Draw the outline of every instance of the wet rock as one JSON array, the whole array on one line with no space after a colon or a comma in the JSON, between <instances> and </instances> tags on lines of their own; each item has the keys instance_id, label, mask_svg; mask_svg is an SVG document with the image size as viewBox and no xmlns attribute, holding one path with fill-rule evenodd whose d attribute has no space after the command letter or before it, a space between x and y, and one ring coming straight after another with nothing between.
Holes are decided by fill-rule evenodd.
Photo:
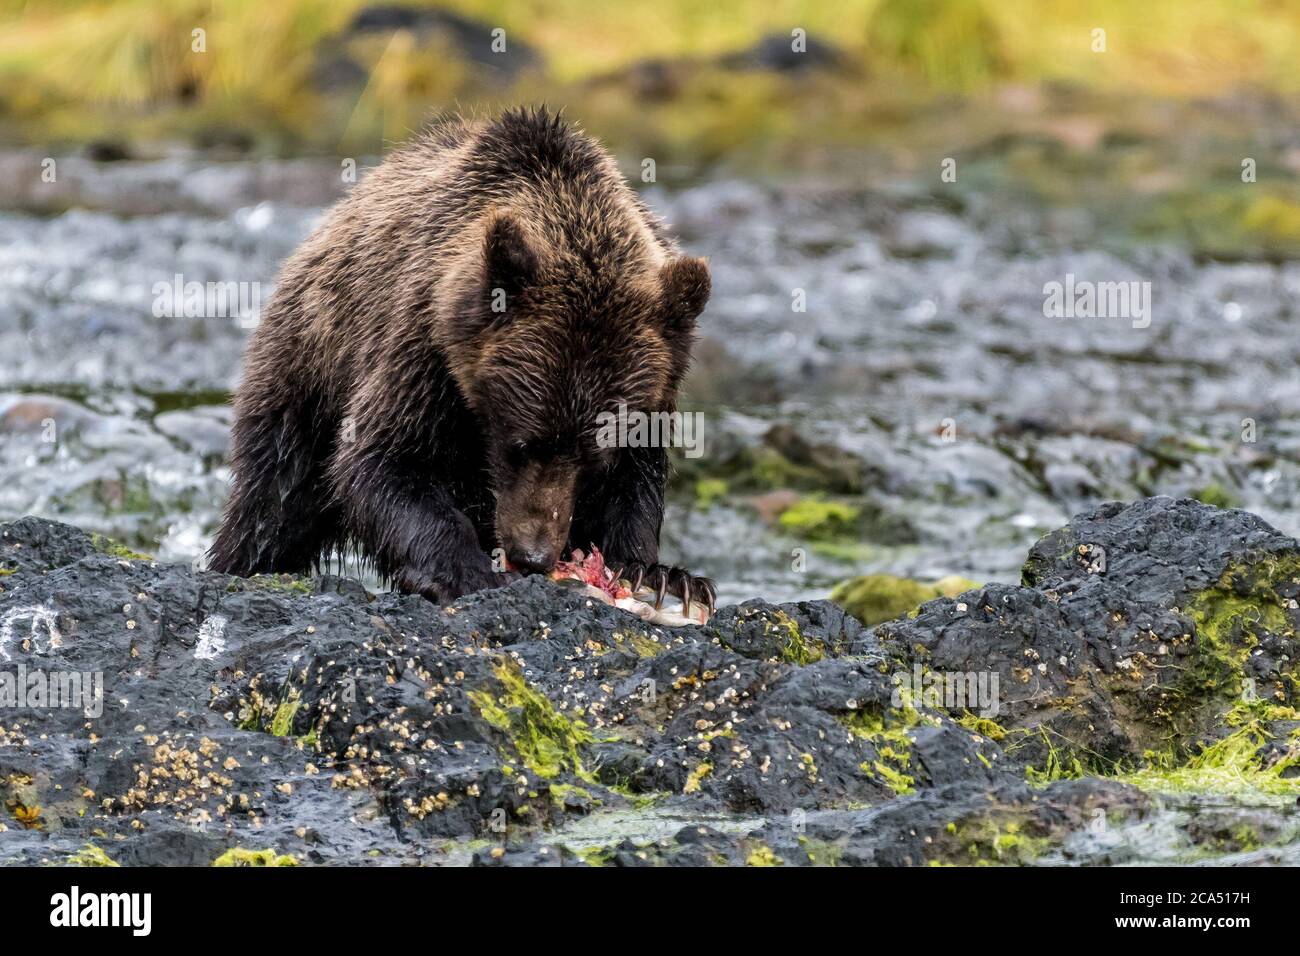
<instances>
[{"instance_id":1,"label":"wet rock","mask_svg":"<svg viewBox=\"0 0 1300 956\"><path fill-rule=\"evenodd\" d=\"M679 463L679 472L688 479L701 477L722 478L739 490L768 490L785 488L843 494L856 494L862 491L869 471L859 457L829 442L811 442L795 428L783 423L767 428L757 443L744 441L742 437L734 434L724 437L711 449L709 461L686 459Z\"/></svg>"},{"instance_id":2,"label":"wet rock","mask_svg":"<svg viewBox=\"0 0 1300 956\"><path fill-rule=\"evenodd\" d=\"M1139 765L1154 752L1176 762L1187 757L1206 736L1222 730L1228 718L1274 720L1288 715L1295 700L1295 630L1300 621L1300 544L1247 512L1220 509L1187 499L1153 498L1126 505L1112 503L1080 517L1035 544L1023 569L1023 586L994 585L925 604L914 617L880 624L875 637L906 664L937 675L976 672L996 674L1002 688L997 721L1005 731L1017 731L1003 746L1047 773L1071 766L1107 774Z\"/></svg>"},{"instance_id":3,"label":"wet rock","mask_svg":"<svg viewBox=\"0 0 1300 956\"><path fill-rule=\"evenodd\" d=\"M414 596L365 594L335 578L258 577L245 580L159 563L65 525L31 518L3 525L0 663L31 672L81 674L100 696L58 707L32 703L5 711L0 740L0 783L11 826L28 836L7 846L10 860L59 859L94 841L116 862L208 863L233 847L253 847L308 862L470 858L472 841L512 842L591 816L658 804L686 813L783 814L800 807L877 802L962 777L984 779L999 754L946 717L897 704L880 655L841 656L864 641L861 625L827 602L723 609L707 628L662 629L537 577L442 608Z\"/></svg>"},{"instance_id":4,"label":"wet rock","mask_svg":"<svg viewBox=\"0 0 1300 956\"><path fill-rule=\"evenodd\" d=\"M705 627L661 628L537 576L440 607L414 595L372 594L348 578L277 575L241 579L156 561L70 526L30 517L0 525L0 744L0 861L144 864L776 865L1120 862L1150 858L1153 827L1188 852L1250 853L1294 838L1294 828L1275 814L1168 813L1145 792L1147 779L1064 779L1134 758L1140 747L1169 739L1270 764L1272 795L1292 788L1290 735L1300 718L1280 701L1232 706L1231 681L1253 673L1262 701L1287 690L1293 638L1296 544L1253 516L1165 498L1091 512L1040 542L1026 564L1026 586L994 585L926 603L916 615L867 629L833 602L724 606ZM1006 692L977 711L927 692L924 676L958 670L995 672ZM1192 630L1162 671L1144 659L1124 667L1157 634L1172 645L1169 621Z\"/></svg>"}]
</instances>

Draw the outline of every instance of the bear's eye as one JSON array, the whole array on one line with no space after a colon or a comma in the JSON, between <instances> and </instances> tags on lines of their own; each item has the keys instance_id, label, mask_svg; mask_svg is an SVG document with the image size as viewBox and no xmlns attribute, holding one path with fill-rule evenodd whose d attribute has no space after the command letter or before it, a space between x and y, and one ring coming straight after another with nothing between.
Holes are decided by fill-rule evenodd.
<instances>
[{"instance_id":1,"label":"bear's eye","mask_svg":"<svg viewBox=\"0 0 1300 956\"><path fill-rule=\"evenodd\" d=\"M508 463L513 467L519 467L528 462L530 458L529 450L529 444L526 442L518 441L512 443L507 447L506 454Z\"/></svg>"}]
</instances>

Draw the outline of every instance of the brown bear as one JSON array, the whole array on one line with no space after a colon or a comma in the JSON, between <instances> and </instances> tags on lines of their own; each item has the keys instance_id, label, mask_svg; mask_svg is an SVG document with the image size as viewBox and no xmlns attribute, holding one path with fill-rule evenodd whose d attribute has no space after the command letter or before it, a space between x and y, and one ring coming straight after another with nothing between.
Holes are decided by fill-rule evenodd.
<instances>
[{"instance_id":1,"label":"brown bear","mask_svg":"<svg viewBox=\"0 0 1300 956\"><path fill-rule=\"evenodd\" d=\"M657 562L668 461L664 447L611 447L599 438L600 416L621 406L651 415L673 411L699 316L711 291L706 262L683 255L595 141L544 110L520 109L490 121L453 119L438 123L367 175L290 258L247 349L232 433L232 491L221 528L210 551L213 569L241 575L309 570L338 549L356 551L397 588L441 601L552 568L570 549L595 547L630 581L713 606L712 582Z\"/></svg>"}]
</instances>

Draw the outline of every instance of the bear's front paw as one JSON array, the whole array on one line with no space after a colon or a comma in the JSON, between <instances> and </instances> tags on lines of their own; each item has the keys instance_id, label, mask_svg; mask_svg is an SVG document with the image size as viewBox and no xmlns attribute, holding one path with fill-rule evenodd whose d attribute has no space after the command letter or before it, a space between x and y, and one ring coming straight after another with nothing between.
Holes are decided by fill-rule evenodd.
<instances>
[{"instance_id":1,"label":"bear's front paw","mask_svg":"<svg viewBox=\"0 0 1300 956\"><path fill-rule=\"evenodd\" d=\"M405 593L417 593L437 603L448 603L462 596L481 590L506 586L522 577L517 571L496 572L488 566L482 568L468 567L449 572L436 572L406 567L394 575L393 584L399 590Z\"/></svg>"},{"instance_id":2,"label":"bear's front paw","mask_svg":"<svg viewBox=\"0 0 1300 956\"><path fill-rule=\"evenodd\" d=\"M666 596L671 594L679 598L688 613L691 603L703 603L711 616L716 609L716 585L711 579L693 574L679 567L637 562L628 562L620 564L615 563L617 577L626 581L634 593L646 586L656 592L655 608L661 607Z\"/></svg>"}]
</instances>

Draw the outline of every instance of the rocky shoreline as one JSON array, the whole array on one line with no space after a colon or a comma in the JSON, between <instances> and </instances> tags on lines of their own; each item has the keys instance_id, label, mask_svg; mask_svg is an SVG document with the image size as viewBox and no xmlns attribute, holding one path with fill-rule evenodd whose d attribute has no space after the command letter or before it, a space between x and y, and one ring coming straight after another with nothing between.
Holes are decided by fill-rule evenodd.
<instances>
[{"instance_id":1,"label":"rocky shoreline","mask_svg":"<svg viewBox=\"0 0 1300 956\"><path fill-rule=\"evenodd\" d=\"M1039 541L1028 554L1021 584L977 587L868 628L830 601L724 606L705 627L661 628L537 577L443 607L332 576L240 579L151 560L67 525L30 517L0 525L0 863L247 865L542 864L797 865L1102 864L1160 862L1300 863L1300 713L1295 708L1300 544L1250 513L1165 497L1102 506ZM99 706L56 706L31 694L45 676L74 674L103 680ZM29 681L20 699L5 701L5 673Z\"/></svg>"}]
</instances>

